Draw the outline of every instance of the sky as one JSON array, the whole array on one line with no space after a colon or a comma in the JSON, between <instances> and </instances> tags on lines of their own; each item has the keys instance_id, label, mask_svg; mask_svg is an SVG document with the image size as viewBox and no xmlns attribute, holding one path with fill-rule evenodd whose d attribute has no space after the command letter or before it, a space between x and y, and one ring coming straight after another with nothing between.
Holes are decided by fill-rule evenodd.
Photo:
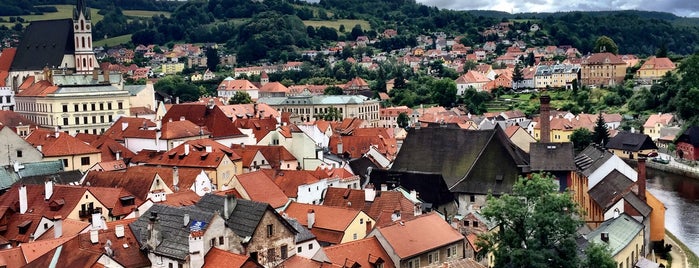
<instances>
[{"instance_id":1,"label":"sky","mask_svg":"<svg viewBox=\"0 0 699 268\"><path fill-rule=\"evenodd\" d=\"M691 17L699 17L699 0L415 0L418 2L426 5L455 10L494 10L512 13L533 12L579 11L598 11L627 10L632 9L639 10L669 12L678 16Z\"/></svg>"}]
</instances>

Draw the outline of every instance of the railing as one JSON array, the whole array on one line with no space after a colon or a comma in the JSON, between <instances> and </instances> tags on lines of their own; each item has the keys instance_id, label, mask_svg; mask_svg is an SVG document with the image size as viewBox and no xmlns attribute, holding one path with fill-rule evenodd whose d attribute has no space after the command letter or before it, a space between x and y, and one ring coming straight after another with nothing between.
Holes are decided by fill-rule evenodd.
<instances>
[{"instance_id":1,"label":"railing","mask_svg":"<svg viewBox=\"0 0 699 268\"><path fill-rule=\"evenodd\" d=\"M92 209L80 210L79 212L79 216L80 218L84 218L91 217L92 214L97 213L102 213L102 208L100 207L99 207Z\"/></svg>"}]
</instances>

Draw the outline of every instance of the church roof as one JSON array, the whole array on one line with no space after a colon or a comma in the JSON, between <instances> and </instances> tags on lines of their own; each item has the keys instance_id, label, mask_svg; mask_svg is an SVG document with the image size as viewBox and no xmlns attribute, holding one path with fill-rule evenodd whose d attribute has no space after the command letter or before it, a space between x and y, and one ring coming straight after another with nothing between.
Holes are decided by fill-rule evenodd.
<instances>
[{"instance_id":1,"label":"church roof","mask_svg":"<svg viewBox=\"0 0 699 268\"><path fill-rule=\"evenodd\" d=\"M34 21L28 26L20 44L17 49L15 57L11 67L11 71L36 70L42 70L45 66L59 68L65 54L74 54L73 29L72 31L73 23L71 19L58 19L54 20Z\"/></svg>"}]
</instances>

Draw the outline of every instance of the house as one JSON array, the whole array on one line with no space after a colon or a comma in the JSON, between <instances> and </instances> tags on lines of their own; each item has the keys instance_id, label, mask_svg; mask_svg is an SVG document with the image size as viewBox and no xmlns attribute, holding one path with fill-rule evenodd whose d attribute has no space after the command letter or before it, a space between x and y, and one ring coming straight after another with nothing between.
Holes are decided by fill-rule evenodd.
<instances>
[{"instance_id":1,"label":"house","mask_svg":"<svg viewBox=\"0 0 699 268\"><path fill-rule=\"evenodd\" d=\"M678 137L675 142L676 148L676 156L681 159L685 159L695 161L699 158L699 126L691 126L686 129L684 133L683 133Z\"/></svg>"},{"instance_id":2,"label":"house","mask_svg":"<svg viewBox=\"0 0 699 268\"><path fill-rule=\"evenodd\" d=\"M605 147L611 150L616 155L622 158L635 159L639 157L646 156L650 153L657 151L658 148L649 136L641 133L619 132L613 137L611 137Z\"/></svg>"},{"instance_id":3,"label":"house","mask_svg":"<svg viewBox=\"0 0 699 268\"><path fill-rule=\"evenodd\" d=\"M385 189L374 189L374 185L368 184L364 190L356 189L336 188L332 187L328 188L323 201L323 206L330 206L357 209L361 210L376 221L374 226L379 227L387 226L401 220L410 220L421 215L427 208L423 206L422 202L409 199L400 192L396 190L388 191ZM417 198L417 191L412 191L408 193L412 197Z\"/></svg>"},{"instance_id":4,"label":"house","mask_svg":"<svg viewBox=\"0 0 699 268\"><path fill-rule=\"evenodd\" d=\"M134 153L123 145L106 135L104 135L93 141L89 143L89 145L101 151L101 162L110 162L114 161L129 162L136 155Z\"/></svg>"},{"instance_id":5,"label":"house","mask_svg":"<svg viewBox=\"0 0 699 268\"><path fill-rule=\"evenodd\" d=\"M292 218L285 217L291 226L293 226L297 233L295 234L296 254L297 256L301 256L305 258L312 258L322 249L314 234L309 231L309 229L302 225L296 220Z\"/></svg>"},{"instance_id":6,"label":"house","mask_svg":"<svg viewBox=\"0 0 699 268\"><path fill-rule=\"evenodd\" d=\"M267 203L272 207L276 209L281 209L287 204L289 199L282 189L277 185L267 173L260 170L257 171L240 174L234 176L231 181L223 185L223 189L234 189L240 194L242 198L259 202Z\"/></svg>"},{"instance_id":7,"label":"house","mask_svg":"<svg viewBox=\"0 0 699 268\"><path fill-rule=\"evenodd\" d=\"M323 193L328 189L328 180L324 178L322 179L315 176L312 172L303 170L292 170L276 171L268 169L267 170L263 170L284 193L287 197L296 201L297 202L307 204L320 204L321 202Z\"/></svg>"},{"instance_id":8,"label":"house","mask_svg":"<svg viewBox=\"0 0 699 268\"><path fill-rule=\"evenodd\" d=\"M427 127L428 128L410 129L401 149L389 170L371 170L370 180L373 185L387 184L393 187L401 186L408 190L416 190L423 200L439 211L447 210L447 213L464 215L469 209L477 209L485 203L485 199L488 194L498 195L509 192L518 176L530 172L527 154L512 143L499 127L491 130L464 130L455 128Z\"/></svg>"},{"instance_id":9,"label":"house","mask_svg":"<svg viewBox=\"0 0 699 268\"><path fill-rule=\"evenodd\" d=\"M34 129L38 127L38 125L24 116L14 111L10 111L0 110L0 122L3 126L8 127L18 135L23 138L24 138Z\"/></svg>"},{"instance_id":10,"label":"house","mask_svg":"<svg viewBox=\"0 0 699 268\"><path fill-rule=\"evenodd\" d=\"M101 162L101 151L85 143L80 140L62 132L39 129L35 129L25 140L42 153L44 157L43 161L56 160L62 160L66 170L79 170L83 172L90 168L94 163Z\"/></svg>"},{"instance_id":11,"label":"house","mask_svg":"<svg viewBox=\"0 0 699 268\"><path fill-rule=\"evenodd\" d=\"M193 207L200 211L204 211L218 215L224 220L225 225L232 233L227 232L226 240L237 242L235 249L231 248L227 251L235 253L248 255L253 260L268 267L274 267L282 261L296 254L295 237L298 231L268 204L236 198L229 195L224 196L211 194L207 194ZM219 236L219 245L221 239Z\"/></svg>"},{"instance_id":12,"label":"house","mask_svg":"<svg viewBox=\"0 0 699 268\"><path fill-rule=\"evenodd\" d=\"M483 74L479 72L473 70L469 70L469 71L461 76L455 80L457 87L457 95L461 96L464 95L465 91L470 88L474 89L477 91L482 91L486 83L491 81Z\"/></svg>"},{"instance_id":13,"label":"house","mask_svg":"<svg viewBox=\"0 0 699 268\"><path fill-rule=\"evenodd\" d=\"M244 172L248 172L263 169L288 170L296 170L299 165L298 161L285 147L281 146L249 145L235 145L234 143L231 147L235 153L241 156Z\"/></svg>"},{"instance_id":14,"label":"house","mask_svg":"<svg viewBox=\"0 0 699 268\"><path fill-rule=\"evenodd\" d=\"M603 223L595 230L584 236L587 243L594 243L606 245L609 249L612 256L619 267L631 267L642 257L646 255L641 249L648 246L643 243L643 225L632 217L623 213L618 216Z\"/></svg>"},{"instance_id":15,"label":"house","mask_svg":"<svg viewBox=\"0 0 699 268\"><path fill-rule=\"evenodd\" d=\"M650 84L655 84L664 76L668 73L676 69L675 65L669 58L665 57L660 58L652 56L645 61L637 71L636 74L637 80Z\"/></svg>"},{"instance_id":16,"label":"house","mask_svg":"<svg viewBox=\"0 0 699 268\"><path fill-rule=\"evenodd\" d=\"M545 172L554 176L558 183L559 187L559 191L563 192L569 187L573 174L577 169L574 160L574 151L573 144L569 142L565 143L532 143L530 149L530 163L532 172Z\"/></svg>"},{"instance_id":17,"label":"house","mask_svg":"<svg viewBox=\"0 0 699 268\"><path fill-rule=\"evenodd\" d=\"M171 106L163 117L162 122L176 121L181 120L188 120L205 130L210 132L209 137L221 144L228 147L234 144L255 144L254 137L250 137L241 132L233 123L222 109L211 100L206 103L195 103L179 104Z\"/></svg>"},{"instance_id":18,"label":"house","mask_svg":"<svg viewBox=\"0 0 699 268\"><path fill-rule=\"evenodd\" d=\"M295 125L278 126L275 130L271 131L258 142L259 145L281 145L293 155L299 162L301 169L308 170L314 170L324 162L323 159L322 148L320 148L312 138L302 131Z\"/></svg>"},{"instance_id":19,"label":"house","mask_svg":"<svg viewBox=\"0 0 699 268\"><path fill-rule=\"evenodd\" d=\"M608 52L603 52L601 53L595 53L586 57L584 57L581 63L581 84L587 86L612 86L619 85L622 83L626 74L627 64L618 56Z\"/></svg>"},{"instance_id":20,"label":"house","mask_svg":"<svg viewBox=\"0 0 699 268\"><path fill-rule=\"evenodd\" d=\"M329 113L333 113L337 114L337 119L350 118L354 117L369 121L370 125L377 126L379 118L379 111L380 101L361 95L312 95L307 92L295 96L279 97L267 97L258 99L257 103L264 103L282 112L290 112L294 116L298 116L300 122L291 122L294 123L309 122L313 119L319 119Z\"/></svg>"},{"instance_id":21,"label":"house","mask_svg":"<svg viewBox=\"0 0 699 268\"><path fill-rule=\"evenodd\" d=\"M674 124L675 122L675 118L673 114L669 113L662 114L661 112L657 114L651 114L643 125L643 133L648 135L653 141L657 141L661 136L661 130Z\"/></svg>"},{"instance_id":22,"label":"house","mask_svg":"<svg viewBox=\"0 0 699 268\"><path fill-rule=\"evenodd\" d=\"M23 164L22 163L42 161L43 157L42 153L30 143L17 134L11 127L4 125L0 126L0 148L6 148L5 152L0 153L0 165L5 166L12 165L15 163Z\"/></svg>"},{"instance_id":23,"label":"house","mask_svg":"<svg viewBox=\"0 0 699 268\"><path fill-rule=\"evenodd\" d=\"M401 221L389 226L375 228L368 236L376 238L397 267L416 267L437 266L446 261L461 259L464 257L464 236L453 228L441 217L433 212L408 221Z\"/></svg>"},{"instance_id":24,"label":"house","mask_svg":"<svg viewBox=\"0 0 699 268\"><path fill-rule=\"evenodd\" d=\"M525 129L517 125L511 125L506 128L505 131L506 134L512 143L516 145L525 152L530 153L530 144L537 142Z\"/></svg>"},{"instance_id":25,"label":"house","mask_svg":"<svg viewBox=\"0 0 699 268\"><path fill-rule=\"evenodd\" d=\"M217 88L218 97L229 98L233 97L237 91L244 92L250 94L251 99L255 100L259 98L259 88L252 83L246 79L236 79L228 77L221 82Z\"/></svg>"},{"instance_id":26,"label":"house","mask_svg":"<svg viewBox=\"0 0 699 268\"><path fill-rule=\"evenodd\" d=\"M388 268L399 267L393 263L393 262L386 250L384 250L376 237L368 237L363 239L326 247L323 250L325 254L332 264L344 267L381 267Z\"/></svg>"},{"instance_id":27,"label":"house","mask_svg":"<svg viewBox=\"0 0 699 268\"><path fill-rule=\"evenodd\" d=\"M297 220L314 234L319 243L323 246L335 245L357 240L364 238L373 227L374 220L365 213L359 210L345 208L315 205L292 202L285 208L284 213L289 216Z\"/></svg>"}]
</instances>

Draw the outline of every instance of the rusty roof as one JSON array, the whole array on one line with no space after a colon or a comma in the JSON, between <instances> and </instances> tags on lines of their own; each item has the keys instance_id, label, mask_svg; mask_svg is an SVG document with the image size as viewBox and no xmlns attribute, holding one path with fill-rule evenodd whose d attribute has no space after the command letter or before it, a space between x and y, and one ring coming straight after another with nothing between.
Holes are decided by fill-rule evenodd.
<instances>
[{"instance_id":1,"label":"rusty roof","mask_svg":"<svg viewBox=\"0 0 699 268\"><path fill-rule=\"evenodd\" d=\"M236 177L242 187L247 194L250 200L267 203L274 208L278 208L283 206L287 203L288 199L287 195L279 188L265 172L259 171L236 175Z\"/></svg>"},{"instance_id":2,"label":"rusty roof","mask_svg":"<svg viewBox=\"0 0 699 268\"><path fill-rule=\"evenodd\" d=\"M99 150L82 141L63 132L58 132L42 129L35 129L25 140L35 147L42 146L41 151L45 157L79 155L99 153L101 152Z\"/></svg>"},{"instance_id":3,"label":"rusty roof","mask_svg":"<svg viewBox=\"0 0 699 268\"><path fill-rule=\"evenodd\" d=\"M394 250L395 253L402 259L406 259L421 254L425 252L434 250L456 242L463 241L464 236L449 225L442 217L435 213L430 213L411 220L401 221L385 227L377 227L377 229Z\"/></svg>"},{"instance_id":4,"label":"rusty roof","mask_svg":"<svg viewBox=\"0 0 699 268\"><path fill-rule=\"evenodd\" d=\"M342 265L346 264L346 261L351 261L360 265L360 267L375 267L382 263L384 268L391 268L396 266L388 254L381 245L376 237L369 237L363 239L326 247L323 250L332 263L338 265Z\"/></svg>"}]
</instances>

